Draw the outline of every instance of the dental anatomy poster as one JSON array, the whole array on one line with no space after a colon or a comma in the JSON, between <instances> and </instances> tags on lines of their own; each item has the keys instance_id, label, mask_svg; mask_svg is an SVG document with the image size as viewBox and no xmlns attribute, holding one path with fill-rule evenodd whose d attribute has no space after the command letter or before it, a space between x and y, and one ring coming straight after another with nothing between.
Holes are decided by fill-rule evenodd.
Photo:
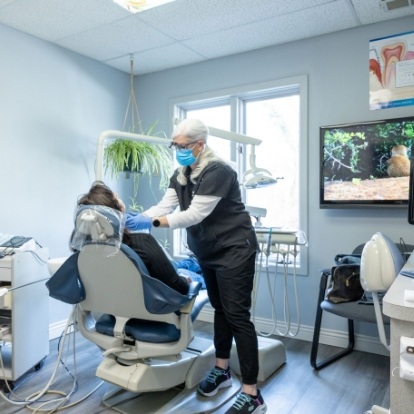
<instances>
[{"instance_id":1,"label":"dental anatomy poster","mask_svg":"<svg viewBox=\"0 0 414 414\"><path fill-rule=\"evenodd\" d=\"M373 110L414 105L414 32L401 34L372 40L370 41L369 64L369 104L370 110Z\"/></svg>"}]
</instances>

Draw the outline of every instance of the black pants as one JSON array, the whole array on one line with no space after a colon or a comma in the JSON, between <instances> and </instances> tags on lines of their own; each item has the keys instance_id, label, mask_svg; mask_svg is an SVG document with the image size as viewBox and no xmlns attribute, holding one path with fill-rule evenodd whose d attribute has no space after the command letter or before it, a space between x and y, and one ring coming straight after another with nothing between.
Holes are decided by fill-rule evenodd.
<instances>
[{"instance_id":1,"label":"black pants","mask_svg":"<svg viewBox=\"0 0 414 414\"><path fill-rule=\"evenodd\" d=\"M211 305L215 309L214 320L214 344L217 358L229 359L233 338L236 344L243 384L250 385L256 384L258 373L258 342L254 324L250 321L251 298L254 279L256 254L254 254L241 265L233 269L217 271L201 265Z\"/></svg>"}]
</instances>

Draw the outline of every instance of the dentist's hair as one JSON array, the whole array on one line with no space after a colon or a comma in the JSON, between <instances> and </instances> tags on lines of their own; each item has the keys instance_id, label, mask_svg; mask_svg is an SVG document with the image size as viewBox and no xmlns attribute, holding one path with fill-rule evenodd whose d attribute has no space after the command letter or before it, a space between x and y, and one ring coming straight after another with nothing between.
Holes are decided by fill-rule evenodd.
<instances>
[{"instance_id":1,"label":"dentist's hair","mask_svg":"<svg viewBox=\"0 0 414 414\"><path fill-rule=\"evenodd\" d=\"M194 183L203 170L212 162L216 162L227 163L217 155L215 152L211 150L207 144L207 137L209 133L208 127L201 121L197 119L193 119L189 118L182 121L177 125L174 128L172 135L172 139L180 135L185 136L189 142L201 140L205 142L204 147L198 158L198 164L194 170L189 171L187 167L179 167L178 172L177 180L182 186L187 185L187 180L189 179ZM187 171L191 172L187 177Z\"/></svg>"},{"instance_id":2,"label":"dentist's hair","mask_svg":"<svg viewBox=\"0 0 414 414\"><path fill-rule=\"evenodd\" d=\"M171 138L173 139L180 135L187 137L189 141L193 141L202 140L206 143L209 132L208 127L201 121L197 119L193 119L189 118L190 119L185 119L175 126L173 130Z\"/></svg>"}]
</instances>

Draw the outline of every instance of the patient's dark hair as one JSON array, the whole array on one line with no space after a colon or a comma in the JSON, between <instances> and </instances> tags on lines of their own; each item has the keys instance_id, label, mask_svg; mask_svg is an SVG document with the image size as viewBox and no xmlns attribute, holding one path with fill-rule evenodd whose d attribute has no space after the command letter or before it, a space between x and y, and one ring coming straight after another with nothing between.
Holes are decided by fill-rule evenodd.
<instances>
[{"instance_id":1,"label":"patient's dark hair","mask_svg":"<svg viewBox=\"0 0 414 414\"><path fill-rule=\"evenodd\" d=\"M122 211L122 208L114 192L106 185L101 181L95 181L90 188L89 192L79 197L77 204L80 205L100 205L112 208L119 211ZM123 243L128 244L128 246L130 242L130 238L128 229L124 228ZM70 240L72 240L74 234L73 230ZM76 251L75 250L71 248L72 251Z\"/></svg>"},{"instance_id":2,"label":"patient's dark hair","mask_svg":"<svg viewBox=\"0 0 414 414\"><path fill-rule=\"evenodd\" d=\"M81 196L78 200L78 205L100 205L109 207L117 210L122 211L121 206L114 192L107 186L103 182L99 181L95 181L92 185L88 193Z\"/></svg>"}]
</instances>

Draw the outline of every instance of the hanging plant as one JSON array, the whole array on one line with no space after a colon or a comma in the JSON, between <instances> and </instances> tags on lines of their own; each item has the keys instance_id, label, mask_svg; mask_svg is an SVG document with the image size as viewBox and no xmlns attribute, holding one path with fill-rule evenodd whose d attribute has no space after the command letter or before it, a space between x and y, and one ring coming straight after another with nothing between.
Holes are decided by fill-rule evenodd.
<instances>
[{"instance_id":1,"label":"hanging plant","mask_svg":"<svg viewBox=\"0 0 414 414\"><path fill-rule=\"evenodd\" d=\"M134 141L125 139L116 139L105 147L104 158L105 171L113 177L118 178L120 172L148 174L160 176L160 189L165 189L168 185L170 176L172 172L172 163L171 154L167 147L163 145L150 144L145 142Z\"/></svg>"},{"instance_id":2,"label":"hanging plant","mask_svg":"<svg viewBox=\"0 0 414 414\"><path fill-rule=\"evenodd\" d=\"M160 176L159 189L164 191L168 186L170 177L173 170L173 164L170 150L165 145L125 139L121 138L112 141L104 148L104 164L105 172L110 174L112 177L119 178L120 172L126 172L126 177L129 178L130 173L134 173L134 195L130 197L132 205L130 209L139 210L141 206L137 205L135 201L138 190L138 186L140 175L148 173L151 179L153 175ZM164 133L158 132L154 133L157 123L156 121L146 132L143 131L140 118L134 90L133 58L131 55L130 96L125 115L124 124L124 131L126 128L126 123L129 114L131 117L131 127L128 132L161 138L165 138L167 143L167 138Z\"/></svg>"}]
</instances>

